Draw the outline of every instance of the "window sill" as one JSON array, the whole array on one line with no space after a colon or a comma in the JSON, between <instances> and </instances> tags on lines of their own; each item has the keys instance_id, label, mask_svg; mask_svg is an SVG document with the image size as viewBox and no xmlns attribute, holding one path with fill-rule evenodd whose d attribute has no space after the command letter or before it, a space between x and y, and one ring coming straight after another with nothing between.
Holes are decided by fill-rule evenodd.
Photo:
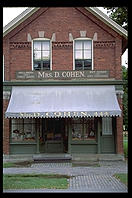
<instances>
[{"instance_id":1,"label":"window sill","mask_svg":"<svg viewBox=\"0 0 132 198\"><path fill-rule=\"evenodd\" d=\"M96 140L73 140L72 139L71 144L97 144Z\"/></svg>"},{"instance_id":2,"label":"window sill","mask_svg":"<svg viewBox=\"0 0 132 198\"><path fill-rule=\"evenodd\" d=\"M38 144L35 142L13 142L9 144L13 145L16 144L14 145L20 144L24 144L22 145L27 144Z\"/></svg>"}]
</instances>

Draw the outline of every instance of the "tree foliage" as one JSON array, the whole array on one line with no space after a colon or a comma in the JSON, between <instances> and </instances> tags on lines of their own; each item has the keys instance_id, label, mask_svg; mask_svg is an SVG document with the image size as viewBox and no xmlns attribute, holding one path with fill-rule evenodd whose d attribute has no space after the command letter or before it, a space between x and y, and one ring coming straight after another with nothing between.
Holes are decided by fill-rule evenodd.
<instances>
[{"instance_id":1,"label":"tree foliage","mask_svg":"<svg viewBox=\"0 0 132 198\"><path fill-rule=\"evenodd\" d=\"M125 29L128 30L128 7L105 7L103 8L107 9L107 13L111 14L109 16L109 17ZM127 68L124 66L122 66L122 79L126 82L123 86L123 92L124 90L123 99L123 126L124 124L127 131L128 129L128 68Z\"/></svg>"},{"instance_id":2,"label":"tree foliage","mask_svg":"<svg viewBox=\"0 0 132 198\"><path fill-rule=\"evenodd\" d=\"M128 7L105 7L103 8L107 9L107 13L110 13L110 16L109 17L120 25L125 29L128 30Z\"/></svg>"},{"instance_id":3,"label":"tree foliage","mask_svg":"<svg viewBox=\"0 0 132 198\"><path fill-rule=\"evenodd\" d=\"M128 68L127 68L124 66L122 66L122 72L123 76L122 74L122 79L125 80L126 83L123 85L123 92L124 90L123 99L123 126L124 124L127 131L128 129Z\"/></svg>"}]
</instances>

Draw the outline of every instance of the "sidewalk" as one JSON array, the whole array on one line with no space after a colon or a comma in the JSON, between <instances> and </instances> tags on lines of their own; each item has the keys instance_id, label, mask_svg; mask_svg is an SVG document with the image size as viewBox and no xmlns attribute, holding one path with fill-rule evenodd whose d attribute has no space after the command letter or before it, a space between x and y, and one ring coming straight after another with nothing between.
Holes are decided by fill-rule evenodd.
<instances>
[{"instance_id":1,"label":"sidewalk","mask_svg":"<svg viewBox=\"0 0 132 198\"><path fill-rule=\"evenodd\" d=\"M90 167L92 166L86 167L72 167L72 163L40 163L32 164L32 166L28 168L4 168L3 171L4 174L8 174L27 173L42 173L47 174L51 173L60 174L64 174L69 175L75 177L70 178L69 181L69 188L65 190L57 189L39 189L19 190L4 190L3 192L7 193L8 192L33 192L40 193L38 192L44 193L49 192L54 193L61 192L59 193L66 192L64 193L81 192L111 192L118 192L116 193L122 192L127 193L127 186L122 183L114 177L112 176L116 173L127 173L127 166L126 162L122 161L118 161L114 162L110 161L109 162L103 161L101 162L100 163L100 167Z\"/></svg>"}]
</instances>

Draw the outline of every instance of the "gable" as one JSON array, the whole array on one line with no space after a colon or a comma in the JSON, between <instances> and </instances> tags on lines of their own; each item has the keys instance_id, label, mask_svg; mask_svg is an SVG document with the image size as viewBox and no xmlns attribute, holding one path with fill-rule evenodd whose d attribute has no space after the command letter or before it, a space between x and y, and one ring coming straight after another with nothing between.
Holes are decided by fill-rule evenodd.
<instances>
[{"instance_id":1,"label":"gable","mask_svg":"<svg viewBox=\"0 0 132 198\"><path fill-rule=\"evenodd\" d=\"M9 37L10 37L11 41L16 41L16 40L20 42L22 41L26 41L29 33L32 39L37 38L38 38L40 34L39 32L43 32L43 37L51 39L53 33L55 33L56 39L58 41L68 41L69 39L69 34L67 33L72 33L73 39L80 37L81 31L85 32L85 36L92 39L95 33L96 32L98 36L98 40L113 40L116 35L106 26L102 28L102 24L98 19L96 20L92 18L91 17L91 13L87 13L89 14L87 16L82 13L83 10L71 7L69 8L64 7L60 8L61 7L52 8L52 7L45 10L44 8L40 8L39 11L35 12L34 15L29 18L17 27L11 33Z\"/></svg>"},{"instance_id":2,"label":"gable","mask_svg":"<svg viewBox=\"0 0 132 198\"><path fill-rule=\"evenodd\" d=\"M44 7L36 8L29 8L22 13L12 21L3 28L4 32L2 36L10 38L12 42L17 39L19 41L27 41L28 36L32 31L31 39L40 37L37 35L42 31L45 37L50 39L55 32L56 39L60 41L64 40L64 41L68 39L68 33L72 33L73 39L80 37L80 31L86 32L86 37L93 38L96 33L98 40L114 40L114 38L119 37L122 41L122 54L127 47L127 31L116 23L114 22L97 8L93 7L67 7ZM63 39L62 37L63 34Z\"/></svg>"},{"instance_id":3,"label":"gable","mask_svg":"<svg viewBox=\"0 0 132 198\"><path fill-rule=\"evenodd\" d=\"M85 7L85 9L92 13L95 16L106 24L121 35L121 36L126 37L127 37L127 31L111 19L101 11L98 8L94 7ZM36 8L29 8L27 9L23 12L17 17L8 24L3 28L3 36L5 36L7 34L21 23L29 17L39 9L41 8L37 7L34 7Z\"/></svg>"}]
</instances>

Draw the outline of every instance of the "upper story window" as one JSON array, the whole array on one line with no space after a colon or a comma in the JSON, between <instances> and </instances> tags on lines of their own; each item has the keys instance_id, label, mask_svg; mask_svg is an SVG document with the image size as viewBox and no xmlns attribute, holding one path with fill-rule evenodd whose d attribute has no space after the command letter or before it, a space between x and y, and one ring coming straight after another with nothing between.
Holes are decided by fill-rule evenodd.
<instances>
[{"instance_id":1,"label":"upper story window","mask_svg":"<svg viewBox=\"0 0 132 198\"><path fill-rule=\"evenodd\" d=\"M34 40L33 43L33 69L36 70L50 70L50 40Z\"/></svg>"},{"instance_id":2,"label":"upper story window","mask_svg":"<svg viewBox=\"0 0 132 198\"><path fill-rule=\"evenodd\" d=\"M74 41L74 49L75 65L75 70L92 70L92 40L78 40L80 39Z\"/></svg>"}]
</instances>

